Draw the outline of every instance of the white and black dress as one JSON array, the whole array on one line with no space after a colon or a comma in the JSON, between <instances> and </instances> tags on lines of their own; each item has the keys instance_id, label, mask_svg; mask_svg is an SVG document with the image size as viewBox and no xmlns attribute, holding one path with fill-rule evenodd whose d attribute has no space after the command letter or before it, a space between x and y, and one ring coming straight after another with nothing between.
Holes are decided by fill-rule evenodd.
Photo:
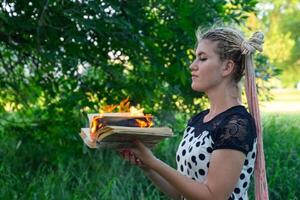
<instances>
[{"instance_id":1,"label":"white and black dress","mask_svg":"<svg viewBox=\"0 0 300 200\"><path fill-rule=\"evenodd\" d=\"M206 179L209 167L211 156L213 151L219 149L234 149L243 152L246 156L240 176L234 190L229 198L231 200L247 200L248 198L247 191L249 186L250 178L254 170L254 166L256 155L256 148L257 138L254 120L253 119L244 106L239 105L230 108L214 117L213 119L207 122L203 122L204 117L210 110L205 110L194 116L190 119L184 132L183 138L179 145L176 155L177 166L177 170L184 175L198 182L202 182Z\"/></svg>"}]
</instances>

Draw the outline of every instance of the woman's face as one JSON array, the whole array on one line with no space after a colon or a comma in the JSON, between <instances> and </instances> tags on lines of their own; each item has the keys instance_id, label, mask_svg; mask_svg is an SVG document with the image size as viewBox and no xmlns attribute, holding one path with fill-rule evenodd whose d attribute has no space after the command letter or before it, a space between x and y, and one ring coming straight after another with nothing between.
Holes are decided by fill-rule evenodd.
<instances>
[{"instance_id":1,"label":"woman's face","mask_svg":"<svg viewBox=\"0 0 300 200\"><path fill-rule=\"evenodd\" d=\"M193 90L201 92L207 92L207 91L212 89L219 85L222 80L222 63L220 59L218 54L216 53L217 43L209 40L204 39L199 42L196 51L196 57L192 64L191 63L190 67L192 78L192 84L191 86Z\"/></svg>"}]
</instances>

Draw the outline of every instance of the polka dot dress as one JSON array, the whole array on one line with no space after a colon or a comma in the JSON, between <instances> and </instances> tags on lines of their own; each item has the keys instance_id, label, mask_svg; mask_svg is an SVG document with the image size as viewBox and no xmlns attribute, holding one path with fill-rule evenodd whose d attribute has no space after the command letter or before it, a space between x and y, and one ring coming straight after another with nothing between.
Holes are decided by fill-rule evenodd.
<instances>
[{"instance_id":1,"label":"polka dot dress","mask_svg":"<svg viewBox=\"0 0 300 200\"><path fill-rule=\"evenodd\" d=\"M205 181L209 168L211 156L214 150L219 149L234 149L243 152L246 156L246 158L238 181L233 192L229 198L229 200L247 200L248 198L247 191L249 186L250 178L254 170L254 166L256 155L256 131L254 121L251 116L243 106L234 106L216 116L211 120L207 122L203 122L203 117L210 111L208 110L203 111L191 118L184 132L183 138L179 145L176 155L177 171L190 178L196 181L201 182Z\"/></svg>"}]
</instances>

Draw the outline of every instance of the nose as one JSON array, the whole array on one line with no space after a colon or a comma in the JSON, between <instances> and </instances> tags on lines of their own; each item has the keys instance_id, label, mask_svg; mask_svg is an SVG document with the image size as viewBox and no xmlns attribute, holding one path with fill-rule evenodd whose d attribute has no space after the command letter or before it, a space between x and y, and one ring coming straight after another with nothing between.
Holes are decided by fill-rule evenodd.
<instances>
[{"instance_id":1,"label":"nose","mask_svg":"<svg viewBox=\"0 0 300 200\"><path fill-rule=\"evenodd\" d=\"M197 70L197 65L195 64L195 60L194 60L189 67L190 70L193 71Z\"/></svg>"}]
</instances>

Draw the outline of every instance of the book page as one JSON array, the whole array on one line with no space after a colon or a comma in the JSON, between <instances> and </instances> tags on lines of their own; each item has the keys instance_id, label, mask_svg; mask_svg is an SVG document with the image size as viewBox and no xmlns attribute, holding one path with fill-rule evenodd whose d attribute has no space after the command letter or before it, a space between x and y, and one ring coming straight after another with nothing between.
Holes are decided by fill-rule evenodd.
<instances>
[{"instance_id":1,"label":"book page","mask_svg":"<svg viewBox=\"0 0 300 200\"><path fill-rule=\"evenodd\" d=\"M134 146L133 141L137 139L143 142L146 146L151 147L158 143L162 140L168 137L172 137L173 133L171 129L167 127L155 128L148 128L126 127L107 127L100 129L102 133L98 135L96 141L92 141L90 134L90 128L81 128L81 136L85 143L91 148L97 148L102 147L109 148L130 147Z\"/></svg>"}]
</instances>

